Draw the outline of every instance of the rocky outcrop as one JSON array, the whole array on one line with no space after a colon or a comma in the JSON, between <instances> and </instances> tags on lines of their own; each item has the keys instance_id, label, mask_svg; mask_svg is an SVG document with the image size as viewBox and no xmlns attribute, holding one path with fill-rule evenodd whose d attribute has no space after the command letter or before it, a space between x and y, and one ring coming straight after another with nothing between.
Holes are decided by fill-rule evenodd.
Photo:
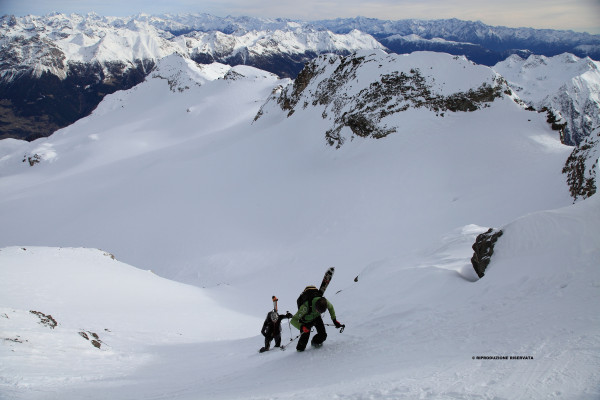
<instances>
[{"instance_id":1,"label":"rocky outcrop","mask_svg":"<svg viewBox=\"0 0 600 400\"><path fill-rule=\"evenodd\" d=\"M380 139L397 131L397 126L385 119L411 109L424 108L443 118L446 112L470 112L486 107L498 97L510 92L502 78L486 67L475 66L464 58L425 52L420 55L399 57L377 53L360 52L345 57L329 55L323 56L308 63L294 82L268 101L277 103L290 117L299 109L310 107L323 107L322 118L332 121L331 128L324 133L327 143L338 148L347 140L356 137ZM440 64L449 63L448 68L457 70L456 82L439 82L439 70L433 71L428 62ZM462 70L473 68L481 80L466 79ZM466 88L463 90L447 90L446 85ZM258 113L263 116L264 109Z\"/></svg>"},{"instance_id":2,"label":"rocky outcrop","mask_svg":"<svg viewBox=\"0 0 600 400\"><path fill-rule=\"evenodd\" d=\"M56 320L51 316L53 315L47 315L43 313L38 311L30 310L30 313L38 316L40 320L40 324L48 327L51 329L55 329L58 324Z\"/></svg>"},{"instance_id":3,"label":"rocky outcrop","mask_svg":"<svg viewBox=\"0 0 600 400\"><path fill-rule=\"evenodd\" d=\"M583 142L574 149L568 158L562 171L567 177L567 182L571 195L575 201L590 197L596 193L597 189L597 173L600 154L600 127L589 136L584 139Z\"/></svg>"},{"instance_id":4,"label":"rocky outcrop","mask_svg":"<svg viewBox=\"0 0 600 400\"><path fill-rule=\"evenodd\" d=\"M493 253L495 244L499 237L503 234L503 230L496 230L491 228L486 232L478 235L475 242L472 246L474 253L471 259L471 262L476 273L481 278L485 275L485 271L489 264Z\"/></svg>"}]
</instances>

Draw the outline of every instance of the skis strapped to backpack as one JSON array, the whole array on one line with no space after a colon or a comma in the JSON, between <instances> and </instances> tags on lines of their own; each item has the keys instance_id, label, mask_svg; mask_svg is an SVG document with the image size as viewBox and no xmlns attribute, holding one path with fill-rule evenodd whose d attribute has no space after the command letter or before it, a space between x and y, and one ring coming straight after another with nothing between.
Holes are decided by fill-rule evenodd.
<instances>
[{"instance_id":1,"label":"skis strapped to backpack","mask_svg":"<svg viewBox=\"0 0 600 400\"><path fill-rule=\"evenodd\" d=\"M318 290L315 286L307 286L297 300L297 305L299 309L302 304L308 301L308 305L309 309L308 313L312 313L312 300L316 297L322 297L330 282L332 277L335 270L333 266L326 271L320 287Z\"/></svg>"},{"instance_id":2,"label":"skis strapped to backpack","mask_svg":"<svg viewBox=\"0 0 600 400\"><path fill-rule=\"evenodd\" d=\"M334 273L335 269L334 267L330 267L326 272L322 281L319 291L323 294L327 288L331 280Z\"/></svg>"}]
</instances>

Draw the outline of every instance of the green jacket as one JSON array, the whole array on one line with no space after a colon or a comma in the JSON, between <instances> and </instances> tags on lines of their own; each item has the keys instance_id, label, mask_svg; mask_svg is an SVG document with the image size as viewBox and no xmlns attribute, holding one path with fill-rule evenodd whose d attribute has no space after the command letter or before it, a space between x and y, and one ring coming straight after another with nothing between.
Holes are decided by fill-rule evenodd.
<instances>
[{"instance_id":1,"label":"green jacket","mask_svg":"<svg viewBox=\"0 0 600 400\"><path fill-rule=\"evenodd\" d=\"M296 314L291 318L291 324L296 328L300 330L302 325L310 324L317 318L321 315L316 308L316 301L321 297L316 297L312 299L312 312L308 313L309 309L308 305L308 301L304 302L299 308ZM331 317L332 321L335 321L336 319L335 311L333 305L327 300L327 308Z\"/></svg>"}]
</instances>

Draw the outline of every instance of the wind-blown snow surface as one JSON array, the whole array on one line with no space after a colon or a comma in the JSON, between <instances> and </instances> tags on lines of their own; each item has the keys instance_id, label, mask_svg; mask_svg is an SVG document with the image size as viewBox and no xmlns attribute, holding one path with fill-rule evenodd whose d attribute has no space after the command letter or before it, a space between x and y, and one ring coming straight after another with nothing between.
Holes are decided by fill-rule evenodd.
<instances>
[{"instance_id":1,"label":"wind-blown snow surface","mask_svg":"<svg viewBox=\"0 0 600 400\"><path fill-rule=\"evenodd\" d=\"M324 144L329 121L322 121L319 105L300 108L289 118L272 110L251 125L252 119L274 88L288 83L254 68L214 65L202 68L171 56L141 86L106 97L94 114L48 138L31 142L0 141L0 317L0 371L0 394L15 399L144 398L187 399L432 398L597 398L600 394L600 271L600 202L597 195L572 206L561 170L571 148L562 145L540 114L525 111L505 96L489 107L472 113L448 113L443 118L423 109L409 109L398 117L403 128L381 140L355 138L337 150ZM280 298L280 310L295 310L295 299L306 284L317 284L328 265L338 268L327 294L346 329L341 335L329 326L329 338L320 350L256 353L263 343L259 331L273 294ZM488 226L504 229L486 276L478 282L470 266L471 244ZM39 324L31 310L54 316L59 325L53 329ZM94 332L105 345L95 348L77 332ZM22 157L36 154L41 161L31 167ZM298 333L284 325L284 343ZM373 80L378 77L365 72L359 79ZM526 359L477 359L482 356Z\"/></svg>"}]
</instances>

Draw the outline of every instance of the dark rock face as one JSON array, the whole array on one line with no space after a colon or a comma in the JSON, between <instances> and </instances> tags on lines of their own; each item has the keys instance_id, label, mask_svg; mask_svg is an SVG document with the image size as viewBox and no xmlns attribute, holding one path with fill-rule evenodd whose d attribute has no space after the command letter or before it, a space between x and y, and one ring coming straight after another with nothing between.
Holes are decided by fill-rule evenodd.
<instances>
[{"instance_id":1,"label":"dark rock face","mask_svg":"<svg viewBox=\"0 0 600 400\"><path fill-rule=\"evenodd\" d=\"M570 193L574 200L589 198L597 192L596 179L598 165L597 161L600 156L600 127L578 145L572 152L568 158L562 171L567 177L567 183L569 187Z\"/></svg>"},{"instance_id":2,"label":"dark rock face","mask_svg":"<svg viewBox=\"0 0 600 400\"><path fill-rule=\"evenodd\" d=\"M471 262L475 271L481 279L484 275L486 269L490 262L494 250L494 246L498 238L503 234L503 230L495 230L491 228L488 231L477 236L476 241L472 246L474 253L471 259Z\"/></svg>"},{"instance_id":3,"label":"dark rock face","mask_svg":"<svg viewBox=\"0 0 600 400\"><path fill-rule=\"evenodd\" d=\"M75 63L69 64L69 72L64 80L55 75L45 71L39 78L25 72L9 82L4 81L0 82L0 138L16 138L30 141L50 135L58 129L69 125L91 113L105 96L119 90L128 89L143 81L147 72L151 70L155 63L139 61L133 69L119 62L105 65Z\"/></svg>"},{"instance_id":4,"label":"dark rock face","mask_svg":"<svg viewBox=\"0 0 600 400\"><path fill-rule=\"evenodd\" d=\"M232 66L241 65L247 65L255 67L265 71L273 73L283 78L295 78L304 67L306 63L315 58L318 57L318 53L310 51L302 54L289 54L283 53L277 54L275 53L262 56L253 55L246 51L238 53L232 56L227 54L216 54L196 53L191 56L191 59L200 64L209 64L214 62L218 62Z\"/></svg>"}]
</instances>

